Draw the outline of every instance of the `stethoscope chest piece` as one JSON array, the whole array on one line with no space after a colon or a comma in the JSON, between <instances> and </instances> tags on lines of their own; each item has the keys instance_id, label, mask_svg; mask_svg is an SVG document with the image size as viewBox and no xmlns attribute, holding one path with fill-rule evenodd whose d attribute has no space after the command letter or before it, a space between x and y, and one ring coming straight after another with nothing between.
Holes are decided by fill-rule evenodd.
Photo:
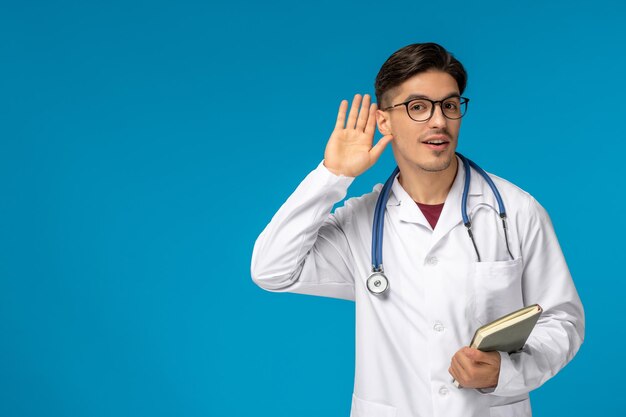
<instances>
[{"instance_id":1,"label":"stethoscope chest piece","mask_svg":"<svg viewBox=\"0 0 626 417\"><path fill-rule=\"evenodd\" d=\"M374 272L367 278L366 284L368 289L371 293L376 295L380 295L384 293L388 290L389 286L389 282L385 275L381 272Z\"/></svg>"}]
</instances>

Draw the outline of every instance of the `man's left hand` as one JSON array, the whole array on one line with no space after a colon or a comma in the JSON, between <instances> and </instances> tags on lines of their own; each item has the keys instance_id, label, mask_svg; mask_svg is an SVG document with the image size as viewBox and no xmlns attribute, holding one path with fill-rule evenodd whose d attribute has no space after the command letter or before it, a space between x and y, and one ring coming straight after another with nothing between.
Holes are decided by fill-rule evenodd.
<instances>
[{"instance_id":1,"label":"man's left hand","mask_svg":"<svg viewBox=\"0 0 626 417\"><path fill-rule=\"evenodd\" d=\"M497 386L500 370L501 359L499 352L484 352L467 347L464 347L455 353L451 361L449 372L460 385L464 388L491 388Z\"/></svg>"}]
</instances>

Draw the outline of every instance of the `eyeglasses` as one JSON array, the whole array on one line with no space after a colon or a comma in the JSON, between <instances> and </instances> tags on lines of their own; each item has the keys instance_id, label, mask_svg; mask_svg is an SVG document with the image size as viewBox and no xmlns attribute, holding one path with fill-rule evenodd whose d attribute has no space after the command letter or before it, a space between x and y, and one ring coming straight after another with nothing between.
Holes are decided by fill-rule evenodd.
<instances>
[{"instance_id":1,"label":"eyeglasses","mask_svg":"<svg viewBox=\"0 0 626 417\"><path fill-rule=\"evenodd\" d=\"M396 104L381 110L385 111L400 106L405 106L409 117L416 122L424 122L429 120L434 114L435 105L439 104L443 114L446 118L454 120L463 117L466 112L469 98L454 96L443 100L435 101L425 98L412 99L405 102Z\"/></svg>"}]
</instances>

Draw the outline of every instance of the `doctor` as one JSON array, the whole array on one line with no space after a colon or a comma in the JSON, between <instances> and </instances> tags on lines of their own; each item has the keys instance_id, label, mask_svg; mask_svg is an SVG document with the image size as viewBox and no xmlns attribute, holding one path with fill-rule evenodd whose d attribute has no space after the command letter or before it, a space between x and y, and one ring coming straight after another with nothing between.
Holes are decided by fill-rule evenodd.
<instances>
[{"instance_id":1,"label":"doctor","mask_svg":"<svg viewBox=\"0 0 626 417\"><path fill-rule=\"evenodd\" d=\"M490 175L501 195L507 214L507 236L498 212L498 202L487 182L473 168L466 201L475 247L460 216L466 170L455 152L467 100L463 97L467 76L462 64L438 44L412 44L395 52L383 65L375 82L377 106L368 95L355 95L349 110L348 101L342 101L322 162L301 183L268 224L255 243L251 269L254 282L268 291L299 293L347 299L356 301L356 371L351 417L481 416L532 416L528 393L552 377L574 357L584 338L584 312L547 212L529 194L498 176ZM331 214L334 204L342 200L353 180L373 165L390 142L399 169L384 207L383 255L385 276L389 279L389 288L382 294L372 294L365 283L372 272L372 226L381 184L360 198L352 198ZM481 352L467 347L476 328L504 314L537 302L544 311L522 352ZM375 124L384 136L374 145ZM515 104L504 101L502 111ZM453 377L463 388L453 386Z\"/></svg>"}]
</instances>

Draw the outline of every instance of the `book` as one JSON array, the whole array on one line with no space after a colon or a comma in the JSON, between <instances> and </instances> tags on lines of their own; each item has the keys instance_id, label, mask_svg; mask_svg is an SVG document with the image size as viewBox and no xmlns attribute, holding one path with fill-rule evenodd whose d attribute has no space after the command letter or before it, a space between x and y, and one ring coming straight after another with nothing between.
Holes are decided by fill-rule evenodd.
<instances>
[{"instance_id":1,"label":"book","mask_svg":"<svg viewBox=\"0 0 626 417\"><path fill-rule=\"evenodd\" d=\"M478 349L485 352L498 351L510 353L516 352L522 349L533 329L543 309L537 304L535 304L518 310L497 319L477 329L470 344L470 348ZM454 379L454 386L460 387L458 382Z\"/></svg>"},{"instance_id":2,"label":"book","mask_svg":"<svg viewBox=\"0 0 626 417\"><path fill-rule=\"evenodd\" d=\"M537 303L506 315L477 329L469 347L486 352L493 351L500 351L509 353L513 353L522 349L524 345L535 325L543 309Z\"/></svg>"}]
</instances>

